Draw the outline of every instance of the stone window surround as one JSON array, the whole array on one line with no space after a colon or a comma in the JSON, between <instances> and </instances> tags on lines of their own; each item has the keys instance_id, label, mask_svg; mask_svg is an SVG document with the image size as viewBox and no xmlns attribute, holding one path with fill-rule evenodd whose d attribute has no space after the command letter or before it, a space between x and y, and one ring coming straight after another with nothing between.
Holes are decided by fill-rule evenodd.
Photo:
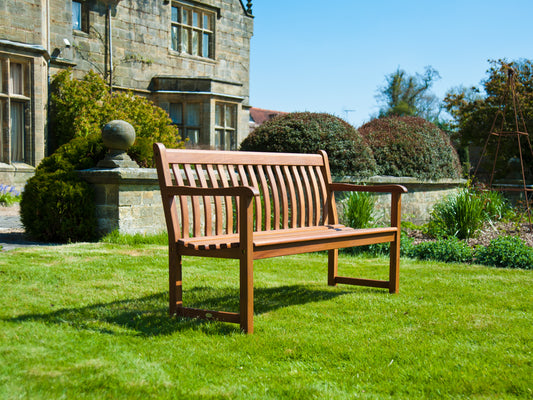
<instances>
[{"instance_id":1,"label":"stone window surround","mask_svg":"<svg viewBox=\"0 0 533 400\"><path fill-rule=\"evenodd\" d=\"M21 57L11 54L0 54L0 159L0 163L9 164L14 162L19 163L24 163L31 159L28 147L30 141L31 129L29 115L32 107L30 82L31 80L31 61L25 57ZM19 144L20 148L16 151L13 141L18 139L12 137L12 125L11 114L17 109L20 111L21 135ZM20 75L20 89L14 90L13 75L11 69L11 65L21 66Z\"/></svg>"},{"instance_id":2,"label":"stone window surround","mask_svg":"<svg viewBox=\"0 0 533 400\"><path fill-rule=\"evenodd\" d=\"M90 29L89 16L89 6L87 0L74 0L71 2L72 12L72 26L74 32L79 32L88 34ZM79 12L77 26L74 21L75 15L75 6L79 7Z\"/></svg>"},{"instance_id":3,"label":"stone window surround","mask_svg":"<svg viewBox=\"0 0 533 400\"><path fill-rule=\"evenodd\" d=\"M196 59L206 61L214 61L216 57L216 49L215 42L217 21L221 16L219 8L213 7L193 1L181 0L176 0L168 3L170 3L170 43L169 48L170 52L182 56L190 57ZM199 42L203 42L204 39L203 34L209 35L209 53L207 56L203 55L193 54L192 48L190 51L184 51L179 44L182 26L189 32L189 38L192 43L192 30L199 32ZM182 23L181 9L186 9L192 12L198 12L200 16L200 20L202 27L193 27L192 20L186 25ZM179 21L174 21L172 9L178 8ZM204 21L203 16L209 17L209 29L203 29ZM178 43L174 49L173 36L174 28L176 28L176 39ZM199 49L202 53L202 44L198 43Z\"/></svg>"},{"instance_id":4,"label":"stone window surround","mask_svg":"<svg viewBox=\"0 0 533 400\"><path fill-rule=\"evenodd\" d=\"M215 142L214 144L215 148L223 150L237 150L237 145L238 109L238 105L235 103L231 103L220 101L215 101Z\"/></svg>"}]
</instances>

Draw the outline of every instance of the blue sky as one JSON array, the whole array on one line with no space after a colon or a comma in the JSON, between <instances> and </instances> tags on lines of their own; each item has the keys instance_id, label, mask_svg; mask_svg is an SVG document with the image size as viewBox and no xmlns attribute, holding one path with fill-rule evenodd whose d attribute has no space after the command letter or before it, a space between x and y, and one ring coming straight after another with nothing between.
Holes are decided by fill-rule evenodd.
<instances>
[{"instance_id":1,"label":"blue sky","mask_svg":"<svg viewBox=\"0 0 533 400\"><path fill-rule=\"evenodd\" d=\"M253 107L284 111L301 111L328 112L346 119L357 127L371 118L379 109L375 96L378 88L385 83L385 76L400 68L411 74L422 73L428 64L438 71L441 77L433 86L433 92L441 98L451 87L479 85L489 67L488 59L506 59L533 58L533 0L370 0L366 1L352 0L254 0L253 4L254 30L251 47L250 100Z\"/></svg>"}]
</instances>

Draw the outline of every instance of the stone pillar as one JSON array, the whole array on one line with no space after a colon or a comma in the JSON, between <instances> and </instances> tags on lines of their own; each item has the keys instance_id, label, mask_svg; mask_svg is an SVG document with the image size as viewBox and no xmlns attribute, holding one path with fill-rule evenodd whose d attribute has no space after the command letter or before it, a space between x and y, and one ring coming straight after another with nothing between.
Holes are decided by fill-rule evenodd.
<instances>
[{"instance_id":1,"label":"stone pillar","mask_svg":"<svg viewBox=\"0 0 533 400\"><path fill-rule=\"evenodd\" d=\"M126 154L126 150L132 145L135 139L135 132L132 126L125 121L117 120L106 124L102 132L103 143L110 149L105 158L98 163L96 168L79 171L81 177L92 185L95 192L96 214L100 233L105 234L117 230L121 233L130 234L154 234L166 231L166 227L156 169L141 168Z\"/></svg>"}]
</instances>

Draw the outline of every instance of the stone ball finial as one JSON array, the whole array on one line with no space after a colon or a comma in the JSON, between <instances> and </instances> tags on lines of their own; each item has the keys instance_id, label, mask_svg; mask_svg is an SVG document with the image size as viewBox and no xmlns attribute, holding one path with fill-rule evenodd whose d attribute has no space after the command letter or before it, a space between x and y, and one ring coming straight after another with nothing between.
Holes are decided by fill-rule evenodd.
<instances>
[{"instance_id":1,"label":"stone ball finial","mask_svg":"<svg viewBox=\"0 0 533 400\"><path fill-rule=\"evenodd\" d=\"M113 120L106 124L102 130L102 139L104 144L109 150L104 160L99 161L97 165L98 168L138 168L138 165L130 158L126 152L127 149L132 146L135 141L135 131L132 125L125 121L121 120Z\"/></svg>"},{"instance_id":2,"label":"stone ball finial","mask_svg":"<svg viewBox=\"0 0 533 400\"><path fill-rule=\"evenodd\" d=\"M102 130L102 137L104 145L111 150L120 150L125 151L135 143L135 130L131 124L122 120L113 120L105 125Z\"/></svg>"}]
</instances>

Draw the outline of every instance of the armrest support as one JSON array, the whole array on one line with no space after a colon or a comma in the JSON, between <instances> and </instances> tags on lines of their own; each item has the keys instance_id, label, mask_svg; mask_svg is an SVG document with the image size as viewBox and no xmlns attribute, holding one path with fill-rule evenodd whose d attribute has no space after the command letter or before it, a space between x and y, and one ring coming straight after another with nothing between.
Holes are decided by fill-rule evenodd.
<instances>
[{"instance_id":1,"label":"armrest support","mask_svg":"<svg viewBox=\"0 0 533 400\"><path fill-rule=\"evenodd\" d=\"M329 186L331 191L355 191L366 192L387 193L391 193L391 226L400 229L401 225L401 194L409 192L404 186L392 184L390 185L383 185L369 186L341 183L333 183Z\"/></svg>"},{"instance_id":2,"label":"armrest support","mask_svg":"<svg viewBox=\"0 0 533 400\"><path fill-rule=\"evenodd\" d=\"M331 183L329 186L332 191L356 191L369 192L392 193L407 193L408 191L404 186L395 184L385 185L378 185L372 186L358 185L346 183Z\"/></svg>"}]
</instances>

